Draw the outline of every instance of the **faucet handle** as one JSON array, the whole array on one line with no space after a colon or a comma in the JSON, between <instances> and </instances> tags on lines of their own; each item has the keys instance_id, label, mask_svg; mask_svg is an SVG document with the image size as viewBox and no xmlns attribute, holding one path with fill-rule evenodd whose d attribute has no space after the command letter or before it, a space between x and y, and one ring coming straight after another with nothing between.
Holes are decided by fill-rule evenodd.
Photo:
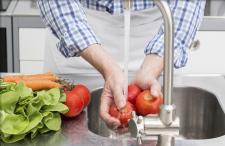
<instances>
[{"instance_id":1,"label":"faucet handle","mask_svg":"<svg viewBox=\"0 0 225 146\"><path fill-rule=\"evenodd\" d=\"M164 104L160 106L160 116L159 116L161 121L165 124L163 125L170 126L173 122L173 120L174 122L177 116L176 115L176 106L174 104L170 105L166 105Z\"/></svg>"},{"instance_id":2,"label":"faucet handle","mask_svg":"<svg viewBox=\"0 0 225 146\"><path fill-rule=\"evenodd\" d=\"M128 124L128 128L131 135L133 137L137 138L137 141L140 146L142 143L142 137L144 134L144 120L142 116L137 116L134 110L132 113L132 117L129 121Z\"/></svg>"}]
</instances>

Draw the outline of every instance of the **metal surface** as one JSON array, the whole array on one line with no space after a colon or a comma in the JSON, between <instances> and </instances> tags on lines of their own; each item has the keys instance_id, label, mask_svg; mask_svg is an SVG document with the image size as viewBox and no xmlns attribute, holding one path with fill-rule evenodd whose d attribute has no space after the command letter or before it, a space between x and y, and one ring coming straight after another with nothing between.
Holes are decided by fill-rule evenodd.
<instances>
[{"instance_id":1,"label":"metal surface","mask_svg":"<svg viewBox=\"0 0 225 146\"><path fill-rule=\"evenodd\" d=\"M148 121L148 117L146 119L145 117L144 122L145 128L144 135L157 135L155 136L162 135L169 135L173 136L175 135L179 135L179 126L180 128L179 119L177 118L175 119L173 123L169 126L165 126L162 122L158 117L149 117L150 118Z\"/></svg>"},{"instance_id":2,"label":"metal surface","mask_svg":"<svg viewBox=\"0 0 225 146\"><path fill-rule=\"evenodd\" d=\"M167 126L168 126L172 125L176 118L177 118L176 113L176 106L174 105L164 105L166 104L162 105L161 104L159 117L163 124Z\"/></svg>"},{"instance_id":3,"label":"metal surface","mask_svg":"<svg viewBox=\"0 0 225 146\"><path fill-rule=\"evenodd\" d=\"M141 116L137 116L135 112L136 111L132 111L132 117L129 121L128 125L129 131L130 136L136 138L139 145L143 144L142 143L142 138L145 133L144 134L145 130L144 132L145 129L144 124L144 118Z\"/></svg>"},{"instance_id":4,"label":"metal surface","mask_svg":"<svg viewBox=\"0 0 225 146\"><path fill-rule=\"evenodd\" d=\"M136 137L138 141L139 145L141 142L142 137L154 135L160 136L160 138L158 138L158 146L164 146L166 142L168 146L174 146L173 137L179 134L179 118L177 118L176 113L176 106L172 104L173 79L173 68L174 62L173 64L174 48L174 26L172 13L170 9L169 5L167 1L159 0L154 0L154 2L159 9L162 15L164 22L164 61L163 84L163 93L164 101L163 106L162 104L160 108L160 112L159 116L155 117L144 117L144 120L138 120L141 118L136 118L136 116L133 116L131 120L129 121L128 128L131 133L131 135ZM155 125L150 124L155 122ZM168 140L172 140L169 143ZM145 127L142 129L140 128ZM132 132L135 132L135 134L133 133Z\"/></svg>"},{"instance_id":5,"label":"metal surface","mask_svg":"<svg viewBox=\"0 0 225 146\"><path fill-rule=\"evenodd\" d=\"M159 138L158 142L159 140L159 144L156 146L160 145L161 146L171 146L175 145L175 138L173 136L169 135L160 135Z\"/></svg>"},{"instance_id":6,"label":"metal surface","mask_svg":"<svg viewBox=\"0 0 225 146\"><path fill-rule=\"evenodd\" d=\"M202 89L190 87L184 87L180 88L175 88L174 91L173 101L177 108L177 113L180 118L180 138L187 139L205 139L214 138L225 135L225 115L215 95ZM98 115L98 111L97 107L99 106L99 98L101 95L102 90L100 89L92 92L92 102L89 107L88 112L89 121L88 124L90 130L95 133L102 136L106 137L110 137L114 134L114 137L118 138L123 137L129 138L129 133L119 135L115 135L112 131L108 129L104 122L102 121ZM172 134L177 134L177 130L174 130L173 127L179 127L179 123L175 120L175 121L171 127L162 127L161 128L162 124L157 124L161 121L157 118L154 120L146 120L145 116L144 122L146 127L150 127L152 128L147 130L150 132L146 135L155 135L160 132L153 129L164 128L161 134L169 134L169 132L175 132ZM139 127L138 129L142 129L145 127ZM135 136L138 135L137 131ZM135 131L131 132L135 134Z\"/></svg>"},{"instance_id":7,"label":"metal surface","mask_svg":"<svg viewBox=\"0 0 225 146\"><path fill-rule=\"evenodd\" d=\"M182 135L175 139L175 146L224 146L225 140L224 128L225 110L225 79L224 75L187 75L185 76L175 76L174 83L175 88L174 90L173 101L177 107L180 119L181 128L180 132ZM89 109L76 118L70 119L63 119L62 128L59 132L40 135L31 141L28 137L26 140L13 144L5 144L0 142L0 146L40 146L44 145L51 146L116 146L114 145L123 146L133 146L137 145L136 139L129 138L126 134L122 136L113 132L109 133L109 129L105 126L99 117L98 112L99 98L101 94L101 90L96 90L94 89L102 87L102 77L98 74L69 74L60 76L75 83L80 82L87 84L88 80L92 80L91 89L93 90L92 95L92 100ZM157 142L155 137L152 137L152 140L147 140L143 139L143 146L155 146ZM121 138L123 136L126 138ZM132 79L132 75L130 79Z\"/></svg>"},{"instance_id":8,"label":"metal surface","mask_svg":"<svg viewBox=\"0 0 225 146\"><path fill-rule=\"evenodd\" d=\"M154 0L154 2L157 6L161 12L162 14L164 25L164 72L163 81L164 89L163 87L164 104L169 105L173 104L171 102L173 83L173 60L174 34L173 17L167 1L159 0Z\"/></svg>"}]
</instances>

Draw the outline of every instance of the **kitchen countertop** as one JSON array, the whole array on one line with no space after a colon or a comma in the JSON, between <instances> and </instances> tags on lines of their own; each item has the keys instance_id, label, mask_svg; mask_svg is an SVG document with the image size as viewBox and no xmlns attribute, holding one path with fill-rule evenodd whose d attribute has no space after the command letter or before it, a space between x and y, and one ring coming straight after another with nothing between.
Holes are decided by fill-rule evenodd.
<instances>
[{"instance_id":1,"label":"kitchen countertop","mask_svg":"<svg viewBox=\"0 0 225 146\"><path fill-rule=\"evenodd\" d=\"M72 119L63 119L62 128L60 131L37 136L33 141L27 140L22 141L14 144L7 144L1 143L1 146L37 146L45 145L48 146L106 146L113 146L117 145L122 146L122 145L127 146L133 146L137 145L136 140L134 139L112 139L104 137L99 136L95 134L88 130L87 122L88 120L86 110L81 115L76 118ZM174 76L174 87L194 87L202 89L212 93L216 96L224 112L225 112L225 75L186 75L182 76ZM92 91L103 86L103 80L99 74L74 74L72 75L59 75L63 78L75 83L80 82L87 84L88 81L96 79L98 81L88 85ZM197 140L188 140L176 138L176 146L224 146L225 142L225 135L223 136L211 139ZM145 141L144 140L143 145L154 146L157 142L153 140Z\"/></svg>"}]
</instances>

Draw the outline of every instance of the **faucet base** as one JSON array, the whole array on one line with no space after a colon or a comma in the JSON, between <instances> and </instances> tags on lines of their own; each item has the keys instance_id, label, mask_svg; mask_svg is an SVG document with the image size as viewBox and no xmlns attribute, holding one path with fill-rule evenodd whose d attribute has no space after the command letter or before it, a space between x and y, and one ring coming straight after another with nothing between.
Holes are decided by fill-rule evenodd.
<instances>
[{"instance_id":1,"label":"faucet base","mask_svg":"<svg viewBox=\"0 0 225 146\"><path fill-rule=\"evenodd\" d=\"M180 135L179 134L180 121L178 117L175 117L174 121L169 125L165 125L161 120L159 116L148 116L144 117L140 116L136 116L135 112L133 112L132 115L132 119L129 120L128 125L129 125L128 128L131 133L131 136L137 138L139 144L141 144L141 141L142 137L154 135L154 136L158 136L158 146L167 146L165 143L168 143L168 146L173 146L174 146L174 136Z\"/></svg>"},{"instance_id":2,"label":"faucet base","mask_svg":"<svg viewBox=\"0 0 225 146\"><path fill-rule=\"evenodd\" d=\"M168 135L159 135L158 140L157 146L175 146L175 140L174 136Z\"/></svg>"}]
</instances>

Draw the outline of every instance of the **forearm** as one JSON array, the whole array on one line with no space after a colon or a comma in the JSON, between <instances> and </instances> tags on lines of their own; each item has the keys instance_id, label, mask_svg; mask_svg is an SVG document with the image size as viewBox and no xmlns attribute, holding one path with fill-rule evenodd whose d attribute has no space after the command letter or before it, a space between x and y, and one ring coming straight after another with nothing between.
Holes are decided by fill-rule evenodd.
<instances>
[{"instance_id":1,"label":"forearm","mask_svg":"<svg viewBox=\"0 0 225 146\"><path fill-rule=\"evenodd\" d=\"M80 51L81 53L84 49L93 44L101 44L91 27L88 23L86 16L80 3L78 0L39 0L38 3L39 9L40 7L41 16L45 24L51 29L53 33L59 40L59 42L57 46L60 51L65 57L69 57L80 56Z\"/></svg>"},{"instance_id":2,"label":"forearm","mask_svg":"<svg viewBox=\"0 0 225 146\"><path fill-rule=\"evenodd\" d=\"M195 0L191 1L187 0L174 0L169 2L172 13L174 20L174 65L177 69L178 68L185 66L188 58L187 50L190 46L200 25L201 21L203 17L204 11L205 0L199 0L195 1ZM145 50L146 55L147 54L156 54L160 56L164 56L164 34L163 23L160 29L160 30L153 38L147 46Z\"/></svg>"},{"instance_id":3,"label":"forearm","mask_svg":"<svg viewBox=\"0 0 225 146\"><path fill-rule=\"evenodd\" d=\"M103 75L103 76L105 80L107 76L111 76L110 75L113 70L115 70L119 69L119 65L115 62L111 56L107 54L103 48L98 44L95 44L91 45L83 51L81 53L81 57L83 58L93 66Z\"/></svg>"}]
</instances>

